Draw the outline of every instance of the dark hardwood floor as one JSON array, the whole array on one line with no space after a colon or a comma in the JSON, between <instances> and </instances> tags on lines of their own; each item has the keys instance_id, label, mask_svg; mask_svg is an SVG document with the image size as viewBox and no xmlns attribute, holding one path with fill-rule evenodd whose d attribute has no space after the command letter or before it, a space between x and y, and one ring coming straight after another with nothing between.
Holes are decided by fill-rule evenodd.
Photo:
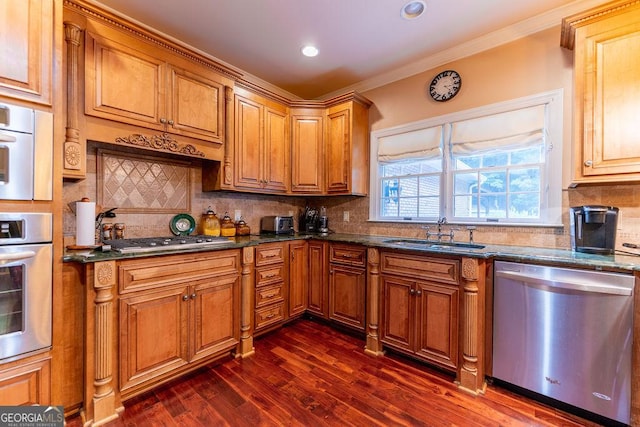
<instances>
[{"instance_id":1,"label":"dark hardwood floor","mask_svg":"<svg viewBox=\"0 0 640 427\"><path fill-rule=\"evenodd\" d=\"M256 355L249 358L229 360L199 370L187 376L126 402L124 415L106 426L324 426L593 426L597 425L527 399L495 386L489 386L484 395L474 396L458 390L451 377L423 365L393 354L377 358L366 355L363 351L364 341L336 330L324 324L308 320L301 320L255 341ZM80 417L69 419L67 426L81 427Z\"/></svg>"}]
</instances>

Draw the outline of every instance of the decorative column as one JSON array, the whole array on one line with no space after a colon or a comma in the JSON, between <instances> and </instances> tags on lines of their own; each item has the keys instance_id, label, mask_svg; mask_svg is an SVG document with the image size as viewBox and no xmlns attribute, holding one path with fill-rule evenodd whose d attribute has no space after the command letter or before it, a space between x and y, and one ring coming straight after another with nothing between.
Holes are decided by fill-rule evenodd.
<instances>
[{"instance_id":1,"label":"decorative column","mask_svg":"<svg viewBox=\"0 0 640 427\"><path fill-rule=\"evenodd\" d=\"M95 292L94 307L94 390L92 402L93 406L93 426L103 424L118 417L113 381L113 350L114 346L113 309L113 293L116 283L116 261L106 261L104 262L96 262L94 268L94 281L93 288Z\"/></svg>"},{"instance_id":2,"label":"decorative column","mask_svg":"<svg viewBox=\"0 0 640 427\"><path fill-rule=\"evenodd\" d=\"M378 248L368 248L367 258L368 262L367 295L367 303L366 301L368 323L367 324L367 332L365 349L365 353L376 356L383 355L382 347L379 336L380 286L379 269L380 259Z\"/></svg>"},{"instance_id":3,"label":"decorative column","mask_svg":"<svg viewBox=\"0 0 640 427\"><path fill-rule=\"evenodd\" d=\"M241 297L241 333L238 351L240 357L244 358L253 355L255 351L253 344L252 328L253 300L255 291L254 282L255 277L254 268L254 247L246 247L242 249Z\"/></svg>"},{"instance_id":4,"label":"decorative column","mask_svg":"<svg viewBox=\"0 0 640 427\"><path fill-rule=\"evenodd\" d=\"M67 87L66 122L65 141L63 147L63 164L64 176L79 178L84 177L86 172L86 144L80 140L79 121L79 106L84 105L79 99L79 51L82 33L83 30L77 25L71 22L64 22L64 30L66 46L66 67Z\"/></svg>"},{"instance_id":5,"label":"decorative column","mask_svg":"<svg viewBox=\"0 0 640 427\"><path fill-rule=\"evenodd\" d=\"M484 314L485 282L484 275L480 274L481 270L477 258L462 258L463 302L463 322L462 363L459 378L459 387L474 394L484 393L486 385L484 378Z\"/></svg>"},{"instance_id":6,"label":"decorative column","mask_svg":"<svg viewBox=\"0 0 640 427\"><path fill-rule=\"evenodd\" d=\"M234 129L235 118L234 113L234 95L233 88L225 86L225 118L226 116L225 125L225 138L222 181L221 186L224 187L233 187L233 168L232 161L233 157L234 139L235 138Z\"/></svg>"}]
</instances>

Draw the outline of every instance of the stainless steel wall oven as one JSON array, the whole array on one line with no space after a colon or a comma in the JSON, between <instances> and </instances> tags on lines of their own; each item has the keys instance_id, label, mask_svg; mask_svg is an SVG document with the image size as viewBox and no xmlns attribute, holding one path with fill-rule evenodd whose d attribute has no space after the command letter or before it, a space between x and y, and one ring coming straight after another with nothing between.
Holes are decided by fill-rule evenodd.
<instances>
[{"instance_id":1,"label":"stainless steel wall oven","mask_svg":"<svg viewBox=\"0 0 640 427\"><path fill-rule=\"evenodd\" d=\"M52 215L48 213L0 213L0 361L38 350L51 347L52 324Z\"/></svg>"}]
</instances>

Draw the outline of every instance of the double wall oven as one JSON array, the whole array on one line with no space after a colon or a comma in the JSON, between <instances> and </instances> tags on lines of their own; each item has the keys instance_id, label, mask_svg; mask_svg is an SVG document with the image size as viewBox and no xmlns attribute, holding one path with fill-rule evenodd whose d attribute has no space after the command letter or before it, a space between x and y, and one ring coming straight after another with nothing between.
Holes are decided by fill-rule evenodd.
<instances>
[{"instance_id":1,"label":"double wall oven","mask_svg":"<svg viewBox=\"0 0 640 427\"><path fill-rule=\"evenodd\" d=\"M0 363L43 349L50 348L52 339L52 212L31 212L47 206L47 204L34 204L29 201L52 201L53 118L52 114L0 102ZM9 212L23 205L28 212Z\"/></svg>"}]
</instances>

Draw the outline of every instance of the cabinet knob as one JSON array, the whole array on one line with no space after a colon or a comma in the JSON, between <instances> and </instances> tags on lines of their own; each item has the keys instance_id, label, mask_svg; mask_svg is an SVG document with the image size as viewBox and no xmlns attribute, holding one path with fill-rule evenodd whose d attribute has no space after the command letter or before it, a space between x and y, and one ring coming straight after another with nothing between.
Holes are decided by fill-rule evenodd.
<instances>
[{"instance_id":1,"label":"cabinet knob","mask_svg":"<svg viewBox=\"0 0 640 427\"><path fill-rule=\"evenodd\" d=\"M410 295L415 295L416 293L417 292L413 289L410 290Z\"/></svg>"},{"instance_id":2,"label":"cabinet knob","mask_svg":"<svg viewBox=\"0 0 640 427\"><path fill-rule=\"evenodd\" d=\"M417 296L421 296L422 295L422 291L420 290L418 290L415 292Z\"/></svg>"},{"instance_id":3,"label":"cabinet knob","mask_svg":"<svg viewBox=\"0 0 640 427\"><path fill-rule=\"evenodd\" d=\"M182 299L183 301L187 301L189 299L189 295L183 295Z\"/></svg>"},{"instance_id":4,"label":"cabinet knob","mask_svg":"<svg viewBox=\"0 0 640 427\"><path fill-rule=\"evenodd\" d=\"M167 122L166 118L160 118L160 123L164 124L168 123Z\"/></svg>"},{"instance_id":5,"label":"cabinet knob","mask_svg":"<svg viewBox=\"0 0 640 427\"><path fill-rule=\"evenodd\" d=\"M168 124L172 126L174 125L174 121L172 120L168 120Z\"/></svg>"},{"instance_id":6,"label":"cabinet knob","mask_svg":"<svg viewBox=\"0 0 640 427\"><path fill-rule=\"evenodd\" d=\"M584 164L586 167L590 167L593 166L593 161L591 160L586 160L584 163Z\"/></svg>"},{"instance_id":7,"label":"cabinet knob","mask_svg":"<svg viewBox=\"0 0 640 427\"><path fill-rule=\"evenodd\" d=\"M196 297L196 293L192 293L194 294L191 294L191 299L195 299Z\"/></svg>"}]
</instances>

